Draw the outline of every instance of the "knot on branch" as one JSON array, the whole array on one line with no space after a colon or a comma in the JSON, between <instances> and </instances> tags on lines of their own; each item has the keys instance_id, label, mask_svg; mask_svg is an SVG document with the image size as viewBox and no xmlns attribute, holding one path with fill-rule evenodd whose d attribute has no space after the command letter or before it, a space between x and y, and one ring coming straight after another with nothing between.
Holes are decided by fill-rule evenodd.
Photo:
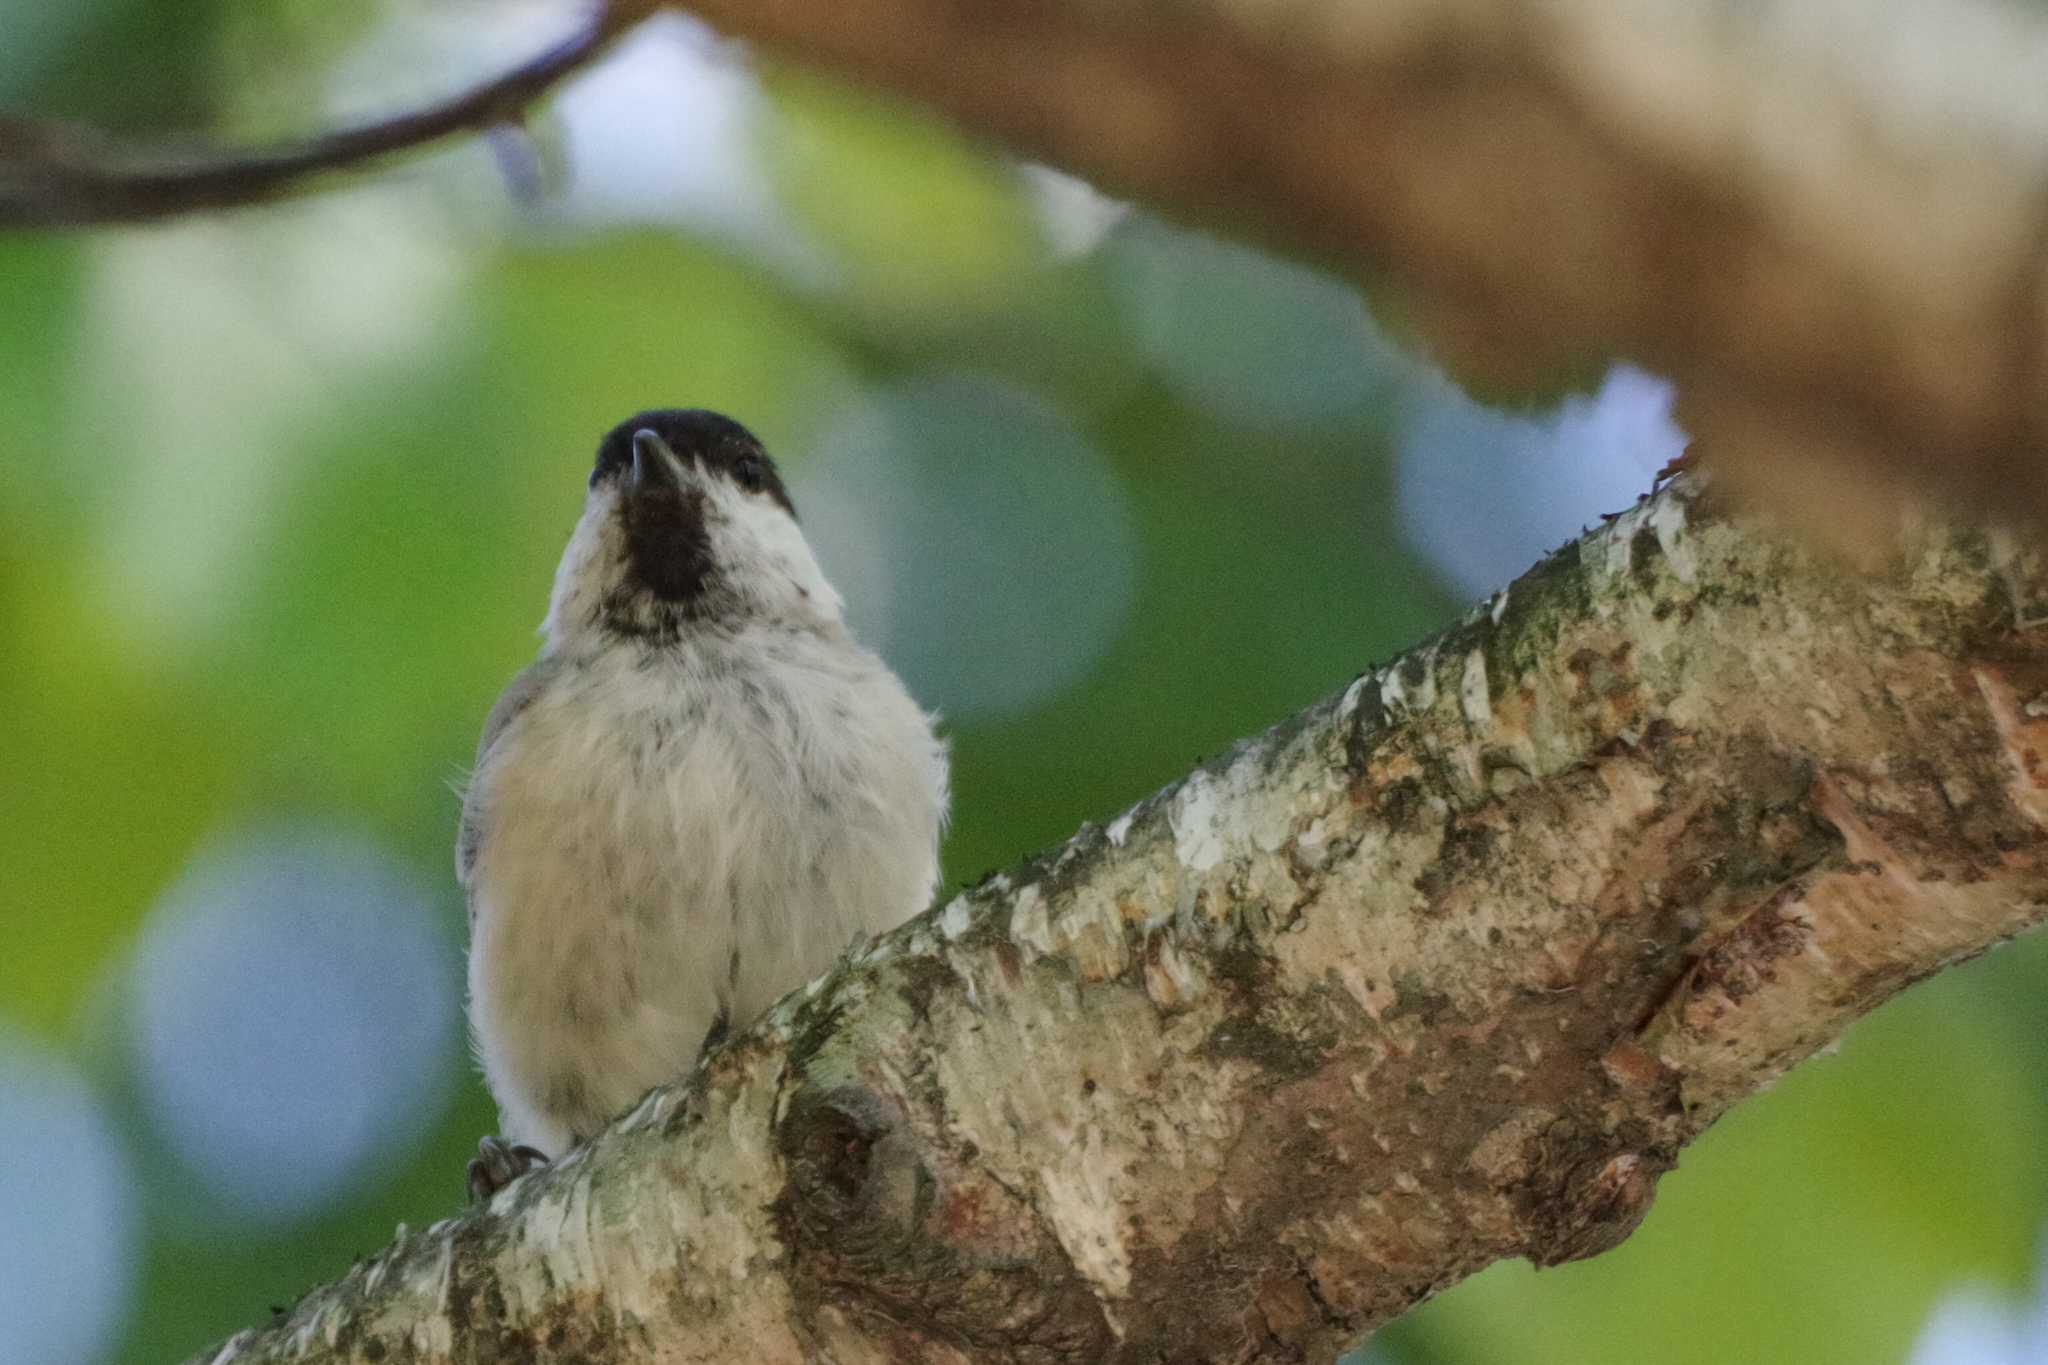
<instances>
[{"instance_id":1,"label":"knot on branch","mask_svg":"<svg viewBox=\"0 0 2048 1365\"><path fill-rule=\"evenodd\" d=\"M1576 1121L1538 1106L1510 1113L1481 1140L1467 1161L1470 1169L1514 1200L1523 1253L1534 1265L1551 1266L1596 1255L1621 1243L1641 1221L1653 1202L1657 1178L1674 1164L1668 1137L1636 1123L1613 1135L1587 1129L1585 1116ZM1611 1082L1643 1093L1672 1092L1674 1080L1634 1044L1621 1044L1603 1061Z\"/></svg>"},{"instance_id":2,"label":"knot on branch","mask_svg":"<svg viewBox=\"0 0 2048 1365\"><path fill-rule=\"evenodd\" d=\"M787 1177L782 1210L810 1242L861 1262L885 1260L904 1250L930 1206L935 1186L899 1120L874 1092L850 1085L798 1092L777 1131L777 1143Z\"/></svg>"},{"instance_id":3,"label":"knot on branch","mask_svg":"<svg viewBox=\"0 0 2048 1365\"><path fill-rule=\"evenodd\" d=\"M979 1166L977 1150L952 1151L920 1137L900 1103L865 1087L850 1083L800 1089L787 1106L775 1134L786 1182L775 1209L791 1256L791 1277L814 1338L832 1340L850 1302L859 1305L859 1330L893 1358L925 1358L921 1345L937 1338L968 1350L1029 1345L1047 1362L1101 1360L1113 1341L1097 1301L1033 1206Z\"/></svg>"},{"instance_id":4,"label":"knot on branch","mask_svg":"<svg viewBox=\"0 0 2048 1365\"><path fill-rule=\"evenodd\" d=\"M1619 1245L1645 1217L1653 1202L1657 1179L1671 1164L1669 1158L1650 1151L1624 1151L1586 1160L1566 1170L1556 1192L1537 1206L1537 1220L1531 1234L1528 1255L1533 1264L1546 1267L1593 1256Z\"/></svg>"}]
</instances>

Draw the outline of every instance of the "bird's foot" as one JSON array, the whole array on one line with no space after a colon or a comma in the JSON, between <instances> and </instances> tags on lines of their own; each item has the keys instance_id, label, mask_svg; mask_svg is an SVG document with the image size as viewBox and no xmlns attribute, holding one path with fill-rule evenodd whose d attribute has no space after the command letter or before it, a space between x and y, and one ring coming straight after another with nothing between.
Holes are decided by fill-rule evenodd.
<instances>
[{"instance_id":1,"label":"bird's foot","mask_svg":"<svg viewBox=\"0 0 2048 1365\"><path fill-rule=\"evenodd\" d=\"M701 1066L705 1058L728 1039L731 1033L731 1018L728 1009L721 1007L711 1023L701 1043L694 1066Z\"/></svg>"},{"instance_id":2,"label":"bird's foot","mask_svg":"<svg viewBox=\"0 0 2048 1365\"><path fill-rule=\"evenodd\" d=\"M530 1146L510 1143L500 1137L488 1136L479 1141L479 1155L467 1164L467 1183L470 1201L474 1205L484 1203L518 1177L548 1162L547 1155Z\"/></svg>"}]
</instances>

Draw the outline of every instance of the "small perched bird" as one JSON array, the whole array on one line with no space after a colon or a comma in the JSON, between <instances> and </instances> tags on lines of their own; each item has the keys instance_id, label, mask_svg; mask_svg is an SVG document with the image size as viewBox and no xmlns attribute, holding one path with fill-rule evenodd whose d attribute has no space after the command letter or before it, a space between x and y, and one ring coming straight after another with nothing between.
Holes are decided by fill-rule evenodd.
<instances>
[{"instance_id":1,"label":"small perched bird","mask_svg":"<svg viewBox=\"0 0 2048 1365\"><path fill-rule=\"evenodd\" d=\"M472 1198L484 1198L530 1166L594 1134L652 1087L682 1074L704 1047L827 967L857 932L881 932L923 908L934 892L947 799L947 750L897 677L848 633L839 596L821 573L772 461L745 427L706 410L654 410L631 417L602 438L580 520L556 572L539 658L512 681L488 715L464 803L456 858L470 913L469 1008L475 1045L505 1136L485 1139L469 1173Z\"/></svg>"}]
</instances>

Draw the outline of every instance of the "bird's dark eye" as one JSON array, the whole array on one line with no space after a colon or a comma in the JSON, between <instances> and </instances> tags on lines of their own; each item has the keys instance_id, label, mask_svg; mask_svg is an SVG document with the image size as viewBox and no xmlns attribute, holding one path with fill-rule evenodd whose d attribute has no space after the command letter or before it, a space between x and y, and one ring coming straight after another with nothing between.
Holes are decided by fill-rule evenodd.
<instances>
[{"instance_id":1,"label":"bird's dark eye","mask_svg":"<svg viewBox=\"0 0 2048 1365\"><path fill-rule=\"evenodd\" d=\"M733 467L734 476L739 484L750 492L762 491L766 481L766 465L761 455L749 452L739 456Z\"/></svg>"}]
</instances>

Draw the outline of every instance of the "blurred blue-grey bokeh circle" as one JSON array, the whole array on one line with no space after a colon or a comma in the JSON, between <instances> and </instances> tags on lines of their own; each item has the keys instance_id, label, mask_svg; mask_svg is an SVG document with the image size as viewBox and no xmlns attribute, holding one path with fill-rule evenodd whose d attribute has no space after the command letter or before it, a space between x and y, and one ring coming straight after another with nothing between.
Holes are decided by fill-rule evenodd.
<instances>
[{"instance_id":1,"label":"blurred blue-grey bokeh circle","mask_svg":"<svg viewBox=\"0 0 2048 1365\"><path fill-rule=\"evenodd\" d=\"M22 1042L0 1034L0 1131L8 1148L0 1166L0 1361L60 1365L100 1359L126 1316L134 1277L138 1223L134 1181L120 1142L106 1112L83 1078L61 1061Z\"/></svg>"},{"instance_id":2,"label":"blurred blue-grey bokeh circle","mask_svg":"<svg viewBox=\"0 0 2048 1365\"><path fill-rule=\"evenodd\" d=\"M1410 403L1410 417L1400 440L1397 491L1405 536L1462 592L1474 598L1504 586L1536 560L1577 535L1600 514L1623 511L1652 486L1656 472L1685 449L1686 438L1673 419L1674 391L1668 381L1629 365L1616 365L1593 396L1569 396L1552 409L1531 413L1502 412L1465 397L1439 376L1425 379Z\"/></svg>"},{"instance_id":3,"label":"blurred blue-grey bokeh circle","mask_svg":"<svg viewBox=\"0 0 2048 1365\"><path fill-rule=\"evenodd\" d=\"M1107 249L1113 297L1144 359L1180 397L1218 416L1249 428L1319 429L1356 418L1384 393L1392 352L1369 321L1360 292L1333 276L1249 247L1166 225L1156 219L1137 218L1112 237Z\"/></svg>"},{"instance_id":4,"label":"blurred blue-grey bokeh circle","mask_svg":"<svg viewBox=\"0 0 2048 1365\"><path fill-rule=\"evenodd\" d=\"M201 855L153 911L136 954L129 1035L140 1088L150 1117L170 1149L220 1208L257 1221L298 1216L358 1184L370 1169L402 1159L443 1110L455 1087L459 974L454 947L435 931L431 901L404 871L367 839L309 826L294 826L226 842Z\"/></svg>"},{"instance_id":5,"label":"blurred blue-grey bokeh circle","mask_svg":"<svg viewBox=\"0 0 2048 1365\"><path fill-rule=\"evenodd\" d=\"M952 374L920 379L872 394L836 417L797 485L798 507L824 566L846 598L852 627L902 674L920 702L959 720L993 719L1029 710L1084 677L1121 631L1134 604L1139 578L1140 537L1121 481L1096 447L1053 406L1025 390L980 377Z\"/></svg>"}]
</instances>

